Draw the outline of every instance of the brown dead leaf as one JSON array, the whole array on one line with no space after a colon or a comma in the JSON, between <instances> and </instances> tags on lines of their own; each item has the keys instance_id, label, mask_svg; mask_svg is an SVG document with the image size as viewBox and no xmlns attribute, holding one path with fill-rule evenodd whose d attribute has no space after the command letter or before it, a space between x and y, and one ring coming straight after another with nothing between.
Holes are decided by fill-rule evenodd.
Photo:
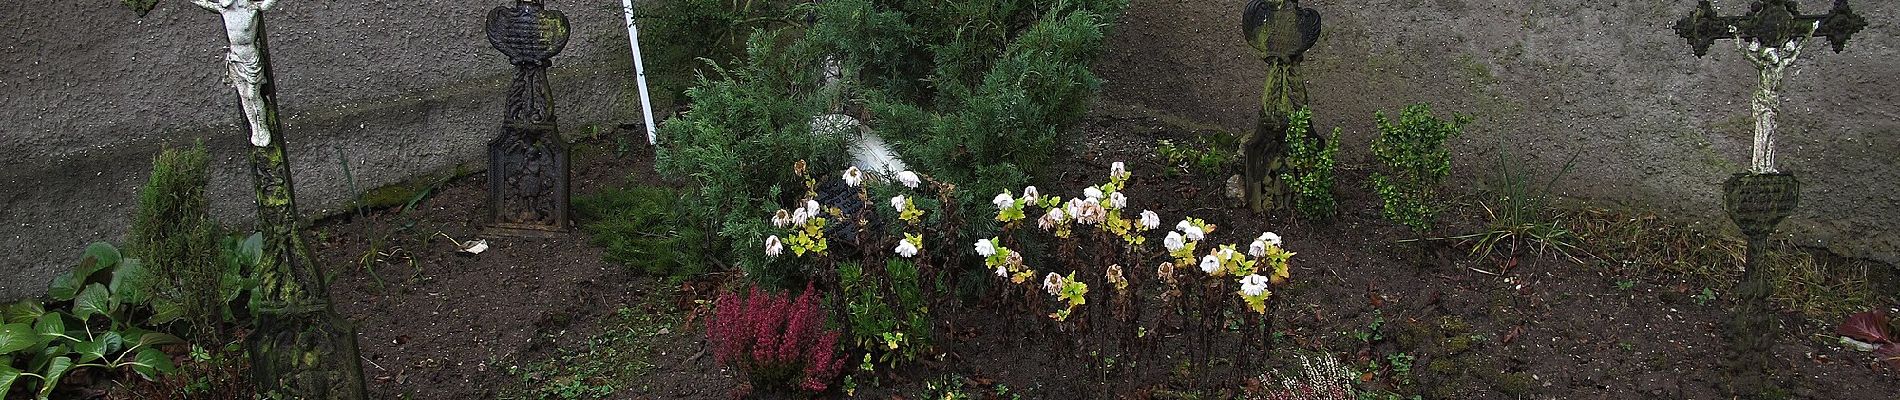
<instances>
[{"instance_id":1,"label":"brown dead leaf","mask_svg":"<svg viewBox=\"0 0 1900 400\"><path fill-rule=\"evenodd\" d=\"M1510 344L1522 335L1525 329L1523 325L1517 325L1505 334L1499 342L1503 344Z\"/></svg>"}]
</instances>

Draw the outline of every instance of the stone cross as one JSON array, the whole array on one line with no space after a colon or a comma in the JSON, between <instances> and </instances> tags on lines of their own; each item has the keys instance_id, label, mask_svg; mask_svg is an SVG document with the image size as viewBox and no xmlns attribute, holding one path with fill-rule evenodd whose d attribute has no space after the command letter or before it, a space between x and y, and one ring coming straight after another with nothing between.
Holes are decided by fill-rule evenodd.
<instances>
[{"instance_id":1,"label":"stone cross","mask_svg":"<svg viewBox=\"0 0 1900 400\"><path fill-rule=\"evenodd\" d=\"M1297 0L1251 0L1243 11L1241 25L1245 38L1257 51L1257 55L1268 64L1268 74L1263 86L1262 103L1255 131L1241 138L1244 169L1243 177L1246 202L1255 212L1262 212L1290 207L1293 193L1279 177L1288 172L1286 137L1290 114L1305 107L1308 101L1304 82L1298 75L1297 68L1304 52L1315 44L1320 33L1320 15L1312 9L1300 7Z\"/></svg>"},{"instance_id":2,"label":"stone cross","mask_svg":"<svg viewBox=\"0 0 1900 400\"><path fill-rule=\"evenodd\" d=\"M1760 73L1759 87L1750 104L1756 121L1750 171L1736 174L1725 182L1724 209L1749 242L1743 275L1734 292L1738 307L1732 312L1725 331L1731 351L1731 389L1740 397L1755 397L1765 391L1765 371L1777 333L1775 315L1767 302L1775 289L1759 262L1765 254L1767 237L1781 220L1790 215L1798 205L1800 182L1791 174L1777 171L1774 165L1773 138L1779 106L1779 90L1783 79L1800 56L1807 39L1825 37L1836 52L1842 51L1850 37L1868 24L1842 0L1837 0L1828 14L1801 15L1795 0L1755 0L1747 15L1719 17L1708 0L1702 0L1690 15L1678 21L1673 29L1690 44L1697 57L1705 55L1709 46L1717 39L1731 39Z\"/></svg>"},{"instance_id":3,"label":"stone cross","mask_svg":"<svg viewBox=\"0 0 1900 400\"><path fill-rule=\"evenodd\" d=\"M542 0L516 0L514 6L500 6L490 12L486 27L489 43L508 58L517 71L508 89L501 134L489 143L489 209L494 233L530 236L565 231L569 228L569 165L567 143L560 135L552 107L552 95L547 75L550 60L564 48L569 36L568 20L561 12L543 9Z\"/></svg>"}]
</instances>

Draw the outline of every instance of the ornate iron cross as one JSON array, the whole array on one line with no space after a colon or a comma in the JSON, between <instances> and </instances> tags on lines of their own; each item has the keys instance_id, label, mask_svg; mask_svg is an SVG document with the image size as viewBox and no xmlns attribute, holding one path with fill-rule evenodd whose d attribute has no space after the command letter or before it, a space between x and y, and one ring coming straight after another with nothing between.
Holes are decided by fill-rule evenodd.
<instances>
[{"instance_id":1,"label":"ornate iron cross","mask_svg":"<svg viewBox=\"0 0 1900 400\"><path fill-rule=\"evenodd\" d=\"M1867 25L1866 20L1852 11L1845 0L1836 0L1832 10L1825 14L1813 15L1800 14L1796 0L1756 0L1748 14L1737 16L1718 16L1709 0L1702 0L1691 15L1680 20L1674 26L1675 31L1693 47L1695 56L1704 56L1712 43L1719 39L1733 39L1754 41L1764 46L1777 47L1792 40L1807 36L1827 38L1836 53L1841 52L1849 38ZM1810 35L1807 31L1810 27L1814 30Z\"/></svg>"},{"instance_id":2,"label":"ornate iron cross","mask_svg":"<svg viewBox=\"0 0 1900 400\"><path fill-rule=\"evenodd\" d=\"M547 76L550 60L564 48L569 38L568 20L561 12L545 9L542 0L516 0L514 6L501 6L492 10L487 21L487 36L492 46L506 56L517 71L508 89L501 134L489 143L489 207L493 224L491 233L520 236L544 236L548 232L565 232L569 227L569 164L567 144L558 133L558 127L552 107L553 96Z\"/></svg>"}]
</instances>

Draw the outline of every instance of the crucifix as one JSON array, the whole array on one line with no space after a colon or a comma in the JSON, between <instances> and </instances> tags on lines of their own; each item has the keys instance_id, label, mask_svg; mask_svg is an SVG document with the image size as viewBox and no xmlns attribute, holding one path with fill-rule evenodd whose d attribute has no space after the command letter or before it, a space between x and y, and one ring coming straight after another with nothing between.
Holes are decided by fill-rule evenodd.
<instances>
[{"instance_id":1,"label":"crucifix","mask_svg":"<svg viewBox=\"0 0 1900 400\"><path fill-rule=\"evenodd\" d=\"M1732 353L1733 387L1738 395L1755 396L1764 390L1764 372L1776 332L1774 315L1766 303L1774 288L1759 263L1766 250L1766 239L1780 221L1792 213L1798 204L1800 184L1792 174L1776 170L1773 145L1781 82L1801 55L1808 39L1825 37L1837 53L1843 50L1850 37L1868 24L1862 17L1854 13L1845 0L1836 0L1829 13L1813 15L1800 14L1796 0L1755 0L1748 13L1740 16L1718 16L1709 0L1702 0L1691 14L1675 23L1674 30L1689 42L1696 56L1701 57L1716 39L1730 39L1759 72L1759 86L1751 101L1755 124L1750 169L1725 181L1724 209L1749 242L1743 276L1735 291L1738 305L1726 327Z\"/></svg>"},{"instance_id":2,"label":"crucifix","mask_svg":"<svg viewBox=\"0 0 1900 400\"><path fill-rule=\"evenodd\" d=\"M1320 16L1317 11L1299 6L1298 0L1251 0L1243 11L1241 26L1247 42L1257 50L1257 56L1268 64L1267 77L1263 85L1262 102L1255 131L1241 138L1245 200L1256 213L1288 208L1291 204L1293 193L1279 177L1288 172L1286 136L1291 114L1305 107L1308 101L1304 83L1297 72L1303 53L1315 44L1320 33Z\"/></svg>"},{"instance_id":3,"label":"crucifix","mask_svg":"<svg viewBox=\"0 0 1900 400\"><path fill-rule=\"evenodd\" d=\"M517 71L508 89L501 134L489 143L489 209L494 233L522 236L539 236L566 231L569 227L569 165L567 144L560 135L552 107L552 95L547 75L550 59L562 51L569 37L568 19L561 12L544 9L542 0L516 0L514 6L499 6L491 11L487 20L487 37L492 46L506 56Z\"/></svg>"}]
</instances>

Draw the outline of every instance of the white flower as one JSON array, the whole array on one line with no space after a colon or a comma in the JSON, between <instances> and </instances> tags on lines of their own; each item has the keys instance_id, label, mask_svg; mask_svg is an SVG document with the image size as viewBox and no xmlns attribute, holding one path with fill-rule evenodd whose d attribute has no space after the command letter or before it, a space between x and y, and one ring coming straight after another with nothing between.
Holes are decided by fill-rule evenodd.
<instances>
[{"instance_id":1,"label":"white flower","mask_svg":"<svg viewBox=\"0 0 1900 400\"><path fill-rule=\"evenodd\" d=\"M1124 209L1127 205L1127 197L1120 192L1115 192L1110 194L1108 199L1110 204L1110 208L1117 210Z\"/></svg>"},{"instance_id":2,"label":"white flower","mask_svg":"<svg viewBox=\"0 0 1900 400\"><path fill-rule=\"evenodd\" d=\"M792 213L788 220L791 225L803 225L813 216L806 208L799 208L792 212Z\"/></svg>"},{"instance_id":3,"label":"white flower","mask_svg":"<svg viewBox=\"0 0 1900 400\"><path fill-rule=\"evenodd\" d=\"M1079 218L1083 212L1082 208L1084 201L1081 199L1071 198L1065 205L1066 215L1070 218Z\"/></svg>"},{"instance_id":4,"label":"white flower","mask_svg":"<svg viewBox=\"0 0 1900 400\"><path fill-rule=\"evenodd\" d=\"M1084 189L1084 197L1092 202L1101 200L1104 196L1103 191L1097 187L1092 186Z\"/></svg>"},{"instance_id":5,"label":"white flower","mask_svg":"<svg viewBox=\"0 0 1900 400\"><path fill-rule=\"evenodd\" d=\"M1126 178L1130 173L1126 170L1124 162L1117 161L1111 164L1110 174L1111 178Z\"/></svg>"},{"instance_id":6,"label":"white flower","mask_svg":"<svg viewBox=\"0 0 1900 400\"><path fill-rule=\"evenodd\" d=\"M1179 232L1175 232L1171 231L1164 240L1164 246L1170 251L1177 251L1185 247L1185 237Z\"/></svg>"},{"instance_id":7,"label":"white flower","mask_svg":"<svg viewBox=\"0 0 1900 400\"><path fill-rule=\"evenodd\" d=\"M1040 199L1038 187L1034 186L1028 186L1023 189L1021 201L1025 203L1035 203Z\"/></svg>"},{"instance_id":8,"label":"white flower","mask_svg":"<svg viewBox=\"0 0 1900 400\"><path fill-rule=\"evenodd\" d=\"M1281 236L1273 232L1265 232L1257 239L1259 240L1275 246L1281 246L1283 242Z\"/></svg>"},{"instance_id":9,"label":"white flower","mask_svg":"<svg viewBox=\"0 0 1900 400\"><path fill-rule=\"evenodd\" d=\"M807 215L811 217L818 217L822 216L823 212L822 208L816 200L811 199L807 199L805 205L807 211Z\"/></svg>"},{"instance_id":10,"label":"white flower","mask_svg":"<svg viewBox=\"0 0 1900 400\"><path fill-rule=\"evenodd\" d=\"M1231 260L1235 258L1236 254L1235 250L1229 247L1223 246L1217 253L1220 259L1225 260Z\"/></svg>"},{"instance_id":11,"label":"white flower","mask_svg":"<svg viewBox=\"0 0 1900 400\"><path fill-rule=\"evenodd\" d=\"M997 252L995 243L989 239L976 241L975 248L977 253L984 257L989 257L994 256Z\"/></svg>"},{"instance_id":12,"label":"white flower","mask_svg":"<svg viewBox=\"0 0 1900 400\"><path fill-rule=\"evenodd\" d=\"M1256 240L1250 244L1248 254L1254 257L1259 258L1265 257L1268 247L1268 243L1262 240Z\"/></svg>"},{"instance_id":13,"label":"white flower","mask_svg":"<svg viewBox=\"0 0 1900 400\"><path fill-rule=\"evenodd\" d=\"M917 255L920 249L909 240L901 240L899 245L894 250L899 256L906 258L910 258Z\"/></svg>"},{"instance_id":14,"label":"white flower","mask_svg":"<svg viewBox=\"0 0 1900 400\"><path fill-rule=\"evenodd\" d=\"M991 202L1000 210L1012 208L1015 204L1015 198L1009 193L1006 191L997 195Z\"/></svg>"},{"instance_id":15,"label":"white flower","mask_svg":"<svg viewBox=\"0 0 1900 400\"><path fill-rule=\"evenodd\" d=\"M793 223L793 219L791 213L785 209L777 210L772 218L773 225L778 228L786 228Z\"/></svg>"},{"instance_id":16,"label":"white flower","mask_svg":"<svg viewBox=\"0 0 1900 400\"><path fill-rule=\"evenodd\" d=\"M1199 241L1203 239L1205 234L1200 227L1190 226L1182 232L1188 240L1195 241Z\"/></svg>"},{"instance_id":17,"label":"white flower","mask_svg":"<svg viewBox=\"0 0 1900 400\"><path fill-rule=\"evenodd\" d=\"M779 237L775 235L771 235L765 241L765 252L768 257L776 257L782 254L784 250L784 247Z\"/></svg>"},{"instance_id":18,"label":"white flower","mask_svg":"<svg viewBox=\"0 0 1900 400\"><path fill-rule=\"evenodd\" d=\"M1005 266L1000 265L995 269L995 274L1000 277L1008 277L1008 272Z\"/></svg>"},{"instance_id":19,"label":"white flower","mask_svg":"<svg viewBox=\"0 0 1900 400\"><path fill-rule=\"evenodd\" d=\"M1190 228L1194 226L1189 220L1184 219L1175 225L1175 230L1185 232Z\"/></svg>"},{"instance_id":20,"label":"white flower","mask_svg":"<svg viewBox=\"0 0 1900 400\"><path fill-rule=\"evenodd\" d=\"M1057 224L1063 222L1066 217L1062 208L1050 208L1044 216L1038 220L1038 224L1041 229L1047 230L1052 228Z\"/></svg>"},{"instance_id":21,"label":"white flower","mask_svg":"<svg viewBox=\"0 0 1900 400\"><path fill-rule=\"evenodd\" d=\"M1203 272L1211 274L1220 269L1221 263L1219 259L1213 254L1208 255L1203 257L1200 263L1200 268Z\"/></svg>"},{"instance_id":22,"label":"white flower","mask_svg":"<svg viewBox=\"0 0 1900 400\"><path fill-rule=\"evenodd\" d=\"M863 172L855 166L852 166L845 171L842 176L846 184L850 187L858 187L861 183L863 179Z\"/></svg>"},{"instance_id":23,"label":"white flower","mask_svg":"<svg viewBox=\"0 0 1900 400\"><path fill-rule=\"evenodd\" d=\"M890 203L894 209L900 213L904 212L906 209L906 205L908 202L905 196L899 195L891 198Z\"/></svg>"},{"instance_id":24,"label":"white flower","mask_svg":"<svg viewBox=\"0 0 1900 400\"><path fill-rule=\"evenodd\" d=\"M1246 295L1251 297L1256 296L1260 296L1267 289L1269 280L1267 278L1257 274L1253 274L1242 278L1240 281L1241 285L1241 291Z\"/></svg>"},{"instance_id":25,"label":"white flower","mask_svg":"<svg viewBox=\"0 0 1900 400\"><path fill-rule=\"evenodd\" d=\"M1065 282L1064 277L1054 272L1050 272L1045 278L1043 285L1044 289L1052 296L1060 295L1063 286Z\"/></svg>"},{"instance_id":26,"label":"white flower","mask_svg":"<svg viewBox=\"0 0 1900 400\"><path fill-rule=\"evenodd\" d=\"M908 170L897 173L896 177L899 183L909 188L916 188L921 184L921 180L918 174Z\"/></svg>"},{"instance_id":27,"label":"white flower","mask_svg":"<svg viewBox=\"0 0 1900 400\"><path fill-rule=\"evenodd\" d=\"M1144 210L1140 216L1140 223L1144 230L1150 230L1158 228L1160 221L1158 214L1150 210Z\"/></svg>"}]
</instances>

